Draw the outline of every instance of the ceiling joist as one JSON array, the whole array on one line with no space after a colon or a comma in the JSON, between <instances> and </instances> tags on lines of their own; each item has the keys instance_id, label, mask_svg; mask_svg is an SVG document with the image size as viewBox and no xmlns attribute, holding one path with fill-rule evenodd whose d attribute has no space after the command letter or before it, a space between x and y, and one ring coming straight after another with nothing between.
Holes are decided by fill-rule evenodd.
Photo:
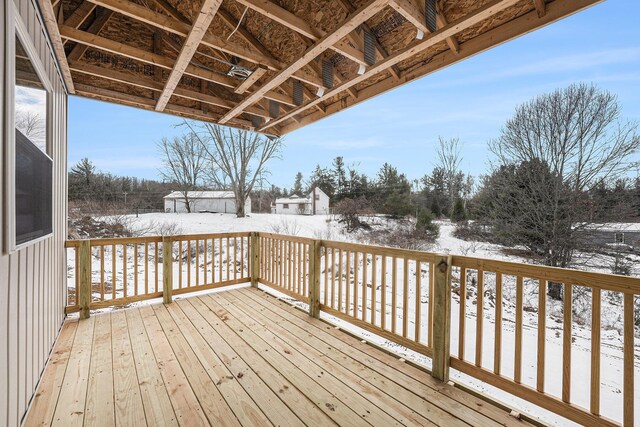
<instances>
[{"instance_id":1,"label":"ceiling joist","mask_svg":"<svg viewBox=\"0 0 640 427\"><path fill-rule=\"evenodd\" d=\"M400 62L434 45L443 41L448 37L452 36L466 29L503 10L516 4L520 0L494 0L466 16L431 34L421 41L412 44L406 48L396 53L391 55L386 59L369 68L365 73L349 81L344 83L329 91L322 96L313 101L295 109L289 113L271 121L260 129L265 130L286 120L293 114L300 114L301 112L310 108L315 104L319 103L377 74L387 70L391 66ZM231 114L227 114L223 118L227 118Z\"/></svg>"},{"instance_id":2,"label":"ceiling joist","mask_svg":"<svg viewBox=\"0 0 640 427\"><path fill-rule=\"evenodd\" d=\"M352 14L347 17L336 30L331 33L325 35L305 51L304 54L286 68L278 73L264 84L255 92L247 97L228 113L220 119L220 123L224 124L234 117L238 115L247 107L257 102L262 95L268 91L282 84L301 68L305 66L323 52L356 28L360 24L370 18L384 8L387 4L389 0L370 0Z\"/></svg>"},{"instance_id":3,"label":"ceiling joist","mask_svg":"<svg viewBox=\"0 0 640 427\"><path fill-rule=\"evenodd\" d=\"M167 104L173 92L177 86L204 36L208 30L210 25L223 0L205 0L203 5L182 47L182 49L173 67L169 77L155 107L156 111L162 111Z\"/></svg>"}]
</instances>

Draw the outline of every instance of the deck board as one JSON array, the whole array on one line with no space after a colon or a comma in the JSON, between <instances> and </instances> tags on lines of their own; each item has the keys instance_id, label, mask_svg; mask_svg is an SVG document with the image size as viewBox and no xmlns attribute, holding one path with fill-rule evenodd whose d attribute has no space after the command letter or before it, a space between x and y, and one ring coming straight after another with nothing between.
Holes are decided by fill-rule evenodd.
<instances>
[{"instance_id":1,"label":"deck board","mask_svg":"<svg viewBox=\"0 0 640 427\"><path fill-rule=\"evenodd\" d=\"M166 306L159 304L95 315L87 320L66 322L24 425L72 424L129 425L292 425L371 425L375 426L414 425L466 426L471 425L525 425L497 407L454 387L438 382L425 372L367 344L259 290L245 288L184 298Z\"/></svg>"}]
</instances>

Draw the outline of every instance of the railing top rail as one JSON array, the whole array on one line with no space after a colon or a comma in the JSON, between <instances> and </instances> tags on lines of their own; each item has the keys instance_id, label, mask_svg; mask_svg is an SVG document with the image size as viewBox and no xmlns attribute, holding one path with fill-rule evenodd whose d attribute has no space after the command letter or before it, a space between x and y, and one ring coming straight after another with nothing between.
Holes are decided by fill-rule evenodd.
<instances>
[{"instance_id":1,"label":"railing top rail","mask_svg":"<svg viewBox=\"0 0 640 427\"><path fill-rule=\"evenodd\" d=\"M517 262L468 257L452 255L452 266L483 270L490 272L498 272L504 274L564 283L626 293L640 293L640 278L634 277L564 268L553 267L535 264L526 264Z\"/></svg>"},{"instance_id":2,"label":"railing top rail","mask_svg":"<svg viewBox=\"0 0 640 427\"><path fill-rule=\"evenodd\" d=\"M131 237L105 238L70 240L65 241L65 248L78 247L82 240L91 240L91 247L103 246L117 244L126 244L162 242L163 237L167 237L172 241L197 240L217 238L238 237L249 237L252 232L235 232L231 233L214 233L192 234L165 236L153 236Z\"/></svg>"},{"instance_id":3,"label":"railing top rail","mask_svg":"<svg viewBox=\"0 0 640 427\"><path fill-rule=\"evenodd\" d=\"M430 252L397 248L392 247L351 243L323 240L323 246L336 249L348 250L348 251L369 253L371 254L401 257L423 261L433 262L442 255L440 254Z\"/></svg>"},{"instance_id":4,"label":"railing top rail","mask_svg":"<svg viewBox=\"0 0 640 427\"><path fill-rule=\"evenodd\" d=\"M314 241L315 239L303 237L287 235L275 233L263 232L258 232L258 236L263 237L279 240L283 240L288 241L308 244Z\"/></svg>"}]
</instances>

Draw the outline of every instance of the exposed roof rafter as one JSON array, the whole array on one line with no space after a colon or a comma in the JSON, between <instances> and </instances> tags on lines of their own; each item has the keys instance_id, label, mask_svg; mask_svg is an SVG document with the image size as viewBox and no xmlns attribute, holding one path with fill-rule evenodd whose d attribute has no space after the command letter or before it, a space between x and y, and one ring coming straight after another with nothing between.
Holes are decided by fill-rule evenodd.
<instances>
[{"instance_id":1,"label":"exposed roof rafter","mask_svg":"<svg viewBox=\"0 0 640 427\"><path fill-rule=\"evenodd\" d=\"M155 107L156 111L162 111L167 104L173 92L177 86L204 36L208 30L210 25L223 0L205 0L197 17L184 43L181 51L178 57L162 92Z\"/></svg>"},{"instance_id":2,"label":"exposed roof rafter","mask_svg":"<svg viewBox=\"0 0 640 427\"><path fill-rule=\"evenodd\" d=\"M223 124L239 114L247 107L253 104L266 92L282 84L301 68L305 66L323 52L356 28L360 24L370 18L381 10L387 5L389 0L369 0L355 12L347 17L336 30L331 33L327 34L306 50L303 55L296 60L286 68L278 73L255 92L247 97L228 113L220 119L220 123Z\"/></svg>"}]
</instances>

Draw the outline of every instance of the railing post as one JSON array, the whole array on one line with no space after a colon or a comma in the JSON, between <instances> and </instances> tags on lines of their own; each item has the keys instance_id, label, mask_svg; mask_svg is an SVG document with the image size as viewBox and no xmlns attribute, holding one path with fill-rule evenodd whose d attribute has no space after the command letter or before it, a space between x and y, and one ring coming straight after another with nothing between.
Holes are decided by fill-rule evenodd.
<instances>
[{"instance_id":1,"label":"railing post","mask_svg":"<svg viewBox=\"0 0 640 427\"><path fill-rule=\"evenodd\" d=\"M80 310L80 319L86 319L90 317L91 289L91 251L90 240L81 240L77 249L78 265L79 271L75 272L79 277L79 283L76 296Z\"/></svg>"},{"instance_id":2,"label":"railing post","mask_svg":"<svg viewBox=\"0 0 640 427\"><path fill-rule=\"evenodd\" d=\"M309 245L309 315L315 318L319 318L320 310L320 280L322 241L320 240L313 240Z\"/></svg>"},{"instance_id":3,"label":"railing post","mask_svg":"<svg viewBox=\"0 0 640 427\"><path fill-rule=\"evenodd\" d=\"M173 254L172 252L173 246L171 238L166 236L162 238L163 248L162 255L163 253L163 300L164 304L168 304L172 302L173 274Z\"/></svg>"},{"instance_id":4,"label":"railing post","mask_svg":"<svg viewBox=\"0 0 640 427\"><path fill-rule=\"evenodd\" d=\"M452 256L437 256L435 263L435 280L434 284L433 325L433 347L432 370L432 376L437 379L446 382L449 378L450 340L451 295L451 268Z\"/></svg>"},{"instance_id":5,"label":"railing post","mask_svg":"<svg viewBox=\"0 0 640 427\"><path fill-rule=\"evenodd\" d=\"M259 239L259 234L256 232L251 232L251 269L250 273L251 277L251 283L252 287L258 287L259 275Z\"/></svg>"}]
</instances>

